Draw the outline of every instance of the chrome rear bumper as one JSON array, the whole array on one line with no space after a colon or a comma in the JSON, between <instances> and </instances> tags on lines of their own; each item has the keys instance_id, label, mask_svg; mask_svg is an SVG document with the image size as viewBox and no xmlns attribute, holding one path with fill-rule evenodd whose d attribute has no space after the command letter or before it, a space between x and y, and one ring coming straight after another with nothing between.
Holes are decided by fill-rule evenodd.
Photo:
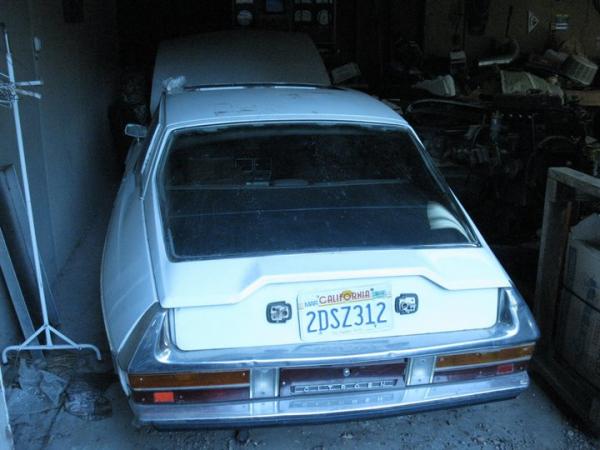
<instances>
[{"instance_id":1,"label":"chrome rear bumper","mask_svg":"<svg viewBox=\"0 0 600 450\"><path fill-rule=\"evenodd\" d=\"M256 400L232 403L195 404L181 405L142 405L130 402L132 409L140 422L166 428L205 427L210 428L291 424L296 423L324 423L333 421L380 417L392 415L408 414L428 410L441 409L514 398L528 387L530 381L526 372L521 373L462 383L417 386L388 391L306 396L291 398Z\"/></svg>"}]
</instances>

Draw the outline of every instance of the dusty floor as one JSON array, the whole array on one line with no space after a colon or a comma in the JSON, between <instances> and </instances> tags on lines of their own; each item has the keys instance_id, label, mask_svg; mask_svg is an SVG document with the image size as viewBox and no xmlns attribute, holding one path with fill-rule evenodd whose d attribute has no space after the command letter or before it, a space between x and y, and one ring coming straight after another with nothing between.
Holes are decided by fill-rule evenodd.
<instances>
[{"instance_id":1,"label":"dusty floor","mask_svg":"<svg viewBox=\"0 0 600 450\"><path fill-rule=\"evenodd\" d=\"M376 420L311 426L277 427L249 429L247 435L231 430L160 432L147 427L135 428L131 413L118 385L114 383L104 392L112 405L112 415L102 420L87 421L66 412L65 408L29 415L28 422L33 425L21 425L14 428L17 449L162 449L306 449L310 450L333 449L460 449L464 448L483 449L587 449L600 448L600 443L587 437L571 424L552 403L535 383L528 392L515 400L458 409Z\"/></svg>"},{"instance_id":2,"label":"dusty floor","mask_svg":"<svg viewBox=\"0 0 600 450\"><path fill-rule=\"evenodd\" d=\"M89 355L73 355L65 359L78 364L85 369L79 376L92 381L109 401L113 411L110 416L100 420L89 421L68 413L64 403L55 408L23 409L13 419L16 449L177 449L236 449L240 448L309 449L439 449L468 448L501 449L585 449L600 448L600 441L587 436L556 407L545 392L535 382L528 392L515 400L458 409L376 420L322 425L250 429L248 435L236 434L235 430L172 432L159 432L149 428L137 428L127 404L107 365L93 363ZM100 311L98 285L98 271L106 222L105 218L96 223L73 254L56 287L56 291L65 331L73 338L82 342L91 342L106 350L103 327L99 323ZM49 370L59 373L65 369L49 364ZM19 410L18 400L13 408ZM12 365L13 376L17 368Z\"/></svg>"}]
</instances>

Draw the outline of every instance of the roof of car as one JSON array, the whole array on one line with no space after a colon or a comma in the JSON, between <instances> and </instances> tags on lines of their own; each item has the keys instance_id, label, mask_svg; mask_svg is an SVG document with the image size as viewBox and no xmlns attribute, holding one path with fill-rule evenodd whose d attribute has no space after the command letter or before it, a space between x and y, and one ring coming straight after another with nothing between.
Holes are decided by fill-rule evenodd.
<instances>
[{"instance_id":1,"label":"roof of car","mask_svg":"<svg viewBox=\"0 0 600 450\"><path fill-rule=\"evenodd\" d=\"M231 86L213 87L189 90L165 96L164 122L168 126L190 126L194 125L262 121L297 120L320 121L352 121L378 123L407 126L406 121L386 104L366 94L352 90L329 87L278 85L250 85L248 86Z\"/></svg>"},{"instance_id":2,"label":"roof of car","mask_svg":"<svg viewBox=\"0 0 600 450\"><path fill-rule=\"evenodd\" d=\"M317 48L307 34L261 30L232 30L202 34L162 42L157 53L153 79L151 109L157 107L165 79L184 76L186 86L208 86L232 84L284 83L323 86L330 86L330 78Z\"/></svg>"}]
</instances>

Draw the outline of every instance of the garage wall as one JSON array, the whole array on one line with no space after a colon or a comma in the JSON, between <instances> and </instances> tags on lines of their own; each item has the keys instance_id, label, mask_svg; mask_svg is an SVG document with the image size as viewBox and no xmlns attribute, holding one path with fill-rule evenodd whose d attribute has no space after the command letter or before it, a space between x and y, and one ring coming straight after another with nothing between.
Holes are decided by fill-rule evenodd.
<instances>
[{"instance_id":1,"label":"garage wall","mask_svg":"<svg viewBox=\"0 0 600 450\"><path fill-rule=\"evenodd\" d=\"M466 45L467 54L471 58L487 55L494 39L500 42L504 39L505 30L509 8L512 4L514 8L510 30L510 35L518 40L522 50L526 52L543 50L546 44L552 37L550 26L555 14L568 14L570 18L570 30L566 32L556 32L555 36L557 41L561 42L567 39L576 38L581 42L585 54L591 57L600 58L600 15L592 5L592 0L528 0L516 2L491 0L490 13L485 37L467 36ZM454 29L453 25L462 12L462 0L427 0L426 11L425 52L447 58ZM530 34L527 33L527 13L530 9L540 20L539 26Z\"/></svg>"},{"instance_id":2,"label":"garage wall","mask_svg":"<svg viewBox=\"0 0 600 450\"><path fill-rule=\"evenodd\" d=\"M28 166L32 183L32 198L42 254L50 279L54 280L70 254L93 220L99 200L106 196L107 184L111 182L112 154L107 114L108 104L114 99L116 43L115 9L113 1L101 0L70 1L52 0L0 0L0 22L5 22L9 30L13 52L16 62L16 75L19 80L42 79L45 84L40 90L43 95L41 102L26 98L20 102ZM0 108L0 165L18 164L18 159L12 115L8 109ZM83 17L76 18L74 23L66 23L63 6L68 4L77 6L81 2ZM42 50L36 55L33 50L33 37L41 38ZM5 72L4 48L0 45L0 71Z\"/></svg>"}]
</instances>

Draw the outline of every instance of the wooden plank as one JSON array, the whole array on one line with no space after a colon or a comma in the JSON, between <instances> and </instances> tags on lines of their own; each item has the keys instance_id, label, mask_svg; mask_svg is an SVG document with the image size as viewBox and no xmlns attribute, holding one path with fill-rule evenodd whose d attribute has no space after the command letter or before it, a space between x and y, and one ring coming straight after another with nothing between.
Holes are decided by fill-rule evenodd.
<instances>
[{"instance_id":1,"label":"wooden plank","mask_svg":"<svg viewBox=\"0 0 600 450\"><path fill-rule=\"evenodd\" d=\"M3 233L0 227L0 269L2 273L20 326L25 339L34 334L35 330L13 266ZM43 354L40 350L32 351L33 359L44 359ZM37 338L32 341L32 344L39 345Z\"/></svg>"},{"instance_id":2,"label":"wooden plank","mask_svg":"<svg viewBox=\"0 0 600 450\"><path fill-rule=\"evenodd\" d=\"M534 309L541 332L542 346L549 342L553 337L554 319L562 274L572 209L570 198L574 196L572 189L564 186L555 179L549 176L547 181L541 240L534 301Z\"/></svg>"},{"instance_id":3,"label":"wooden plank","mask_svg":"<svg viewBox=\"0 0 600 450\"><path fill-rule=\"evenodd\" d=\"M7 180L11 189L14 200L14 207L17 218L23 237L23 241L29 257L32 274L35 278L33 259L33 251L31 243L28 237L29 228L27 218L25 206L25 202L14 166L11 166L9 170L5 171ZM46 294L46 302L48 311L49 321L55 326L60 325L60 319L56 305L56 302L42 261L40 261L42 272L42 279L44 291ZM39 295L35 288L36 296L39 302Z\"/></svg>"},{"instance_id":4,"label":"wooden plank","mask_svg":"<svg viewBox=\"0 0 600 450\"><path fill-rule=\"evenodd\" d=\"M597 198L600 198L600 178L594 177L567 167L562 167L558 168L550 168L548 174L549 177L578 191Z\"/></svg>"},{"instance_id":5,"label":"wooden plank","mask_svg":"<svg viewBox=\"0 0 600 450\"><path fill-rule=\"evenodd\" d=\"M24 200L20 184L13 165L0 168L0 201L6 202L3 208L7 217L3 216L1 226L5 227L9 226L10 230L4 227L5 235L14 240L10 249L12 253L13 262L15 267L31 311L34 316L41 316L39 309L39 297L33 262L33 252L31 243L29 239L29 231ZM60 322L56 304L45 269L42 262L42 275L43 285L46 295L49 319L54 326L58 326Z\"/></svg>"},{"instance_id":6,"label":"wooden plank","mask_svg":"<svg viewBox=\"0 0 600 450\"><path fill-rule=\"evenodd\" d=\"M592 386L567 367L564 366L555 360L552 355L536 352L531 368L532 372L539 374L550 386L577 416L581 418L586 425L595 433L600 433L600 417L598 416L597 407L600 401L600 393Z\"/></svg>"}]
</instances>

